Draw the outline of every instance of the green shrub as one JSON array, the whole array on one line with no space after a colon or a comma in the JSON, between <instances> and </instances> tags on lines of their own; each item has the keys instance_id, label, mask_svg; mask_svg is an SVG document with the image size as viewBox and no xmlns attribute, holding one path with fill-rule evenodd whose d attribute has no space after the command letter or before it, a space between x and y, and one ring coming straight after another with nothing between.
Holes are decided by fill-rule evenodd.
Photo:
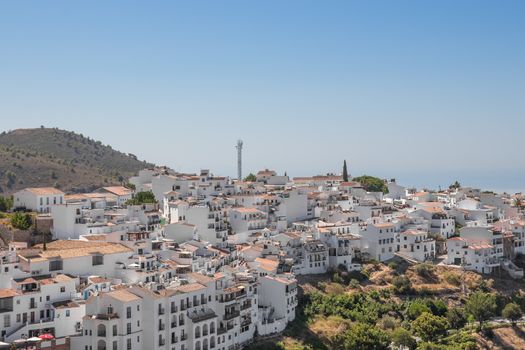
<instances>
[{"instance_id":1,"label":"green shrub","mask_svg":"<svg viewBox=\"0 0 525 350\"><path fill-rule=\"evenodd\" d=\"M510 303L505 306L505 307L502 312L502 316L505 318L510 319L513 324L522 317L522 313L521 309L519 305L515 303Z\"/></svg>"},{"instance_id":2,"label":"green shrub","mask_svg":"<svg viewBox=\"0 0 525 350\"><path fill-rule=\"evenodd\" d=\"M31 215L26 213L17 212L12 215L11 220L11 225L15 228L22 230L26 230L30 228L32 225L32 220Z\"/></svg>"},{"instance_id":3,"label":"green shrub","mask_svg":"<svg viewBox=\"0 0 525 350\"><path fill-rule=\"evenodd\" d=\"M435 268L431 265L426 263L424 263L416 265L414 269L417 275L424 278L429 278L433 277L434 269Z\"/></svg>"},{"instance_id":4,"label":"green shrub","mask_svg":"<svg viewBox=\"0 0 525 350\"><path fill-rule=\"evenodd\" d=\"M406 294L412 291L412 285L409 279L404 275L400 276L396 276L392 279L392 283L394 287L394 291L399 294Z\"/></svg>"},{"instance_id":5,"label":"green shrub","mask_svg":"<svg viewBox=\"0 0 525 350\"><path fill-rule=\"evenodd\" d=\"M412 327L415 333L419 336L425 341L435 341L444 335L445 335L448 327L448 321L443 317L433 315L427 312L422 314L413 322Z\"/></svg>"}]
</instances>

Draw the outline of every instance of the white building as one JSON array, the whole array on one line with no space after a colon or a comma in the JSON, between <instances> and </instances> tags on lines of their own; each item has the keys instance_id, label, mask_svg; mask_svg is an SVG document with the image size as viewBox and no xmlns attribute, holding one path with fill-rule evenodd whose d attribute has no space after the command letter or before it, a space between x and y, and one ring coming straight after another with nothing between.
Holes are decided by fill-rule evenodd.
<instances>
[{"instance_id":1,"label":"white building","mask_svg":"<svg viewBox=\"0 0 525 350\"><path fill-rule=\"evenodd\" d=\"M405 230L407 231L400 232L397 238L397 251L401 256L422 262L435 258L436 253L435 240L428 237L428 232L416 230Z\"/></svg>"},{"instance_id":2,"label":"white building","mask_svg":"<svg viewBox=\"0 0 525 350\"><path fill-rule=\"evenodd\" d=\"M381 262L388 260L394 257L396 245L395 239L396 233L395 225L392 223L386 222L384 223L368 224L364 230L360 232L361 238L361 251L369 254L371 258Z\"/></svg>"},{"instance_id":3,"label":"white building","mask_svg":"<svg viewBox=\"0 0 525 350\"><path fill-rule=\"evenodd\" d=\"M64 192L52 187L43 187L41 188L26 188L13 194L13 206L15 209L20 208L25 208L25 209L42 213L49 213L51 206L64 203Z\"/></svg>"}]
</instances>

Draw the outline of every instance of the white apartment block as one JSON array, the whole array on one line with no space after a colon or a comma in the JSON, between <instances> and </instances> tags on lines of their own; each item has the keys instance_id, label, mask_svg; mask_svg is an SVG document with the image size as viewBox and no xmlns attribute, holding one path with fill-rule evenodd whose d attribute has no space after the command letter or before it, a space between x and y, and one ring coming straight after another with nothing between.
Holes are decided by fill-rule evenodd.
<instances>
[{"instance_id":1,"label":"white apartment block","mask_svg":"<svg viewBox=\"0 0 525 350\"><path fill-rule=\"evenodd\" d=\"M435 240L428 237L428 232L417 230L407 230L399 233L397 239L397 252L402 256L421 262L434 259L436 256Z\"/></svg>"}]
</instances>

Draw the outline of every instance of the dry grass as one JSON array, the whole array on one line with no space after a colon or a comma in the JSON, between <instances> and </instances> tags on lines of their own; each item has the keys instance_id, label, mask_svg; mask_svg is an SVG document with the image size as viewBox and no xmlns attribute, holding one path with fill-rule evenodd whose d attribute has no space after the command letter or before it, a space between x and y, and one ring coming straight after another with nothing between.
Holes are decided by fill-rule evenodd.
<instances>
[{"instance_id":1,"label":"dry grass","mask_svg":"<svg viewBox=\"0 0 525 350\"><path fill-rule=\"evenodd\" d=\"M313 322L309 325L309 329L323 339L329 339L334 337L338 334L342 333L348 329L350 325L350 322L339 317L332 316L327 318L321 317L318 318Z\"/></svg>"},{"instance_id":2,"label":"dry grass","mask_svg":"<svg viewBox=\"0 0 525 350\"><path fill-rule=\"evenodd\" d=\"M479 349L492 349L496 350L511 349L525 349L525 326L521 326L515 327L508 326L495 329L493 329L493 336L489 339L478 334L473 335L476 337Z\"/></svg>"}]
</instances>

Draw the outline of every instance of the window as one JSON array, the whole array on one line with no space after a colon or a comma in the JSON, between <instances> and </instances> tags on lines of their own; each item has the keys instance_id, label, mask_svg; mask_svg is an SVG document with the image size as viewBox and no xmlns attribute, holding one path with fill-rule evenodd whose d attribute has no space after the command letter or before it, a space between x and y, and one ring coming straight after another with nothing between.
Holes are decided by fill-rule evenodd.
<instances>
[{"instance_id":1,"label":"window","mask_svg":"<svg viewBox=\"0 0 525 350\"><path fill-rule=\"evenodd\" d=\"M117 336L117 325L113 325L113 336Z\"/></svg>"},{"instance_id":2,"label":"window","mask_svg":"<svg viewBox=\"0 0 525 350\"><path fill-rule=\"evenodd\" d=\"M117 341L113 341L113 350L118 350L118 342Z\"/></svg>"},{"instance_id":3,"label":"window","mask_svg":"<svg viewBox=\"0 0 525 350\"><path fill-rule=\"evenodd\" d=\"M70 310L66 310L66 317L69 317L70 315Z\"/></svg>"},{"instance_id":4,"label":"window","mask_svg":"<svg viewBox=\"0 0 525 350\"><path fill-rule=\"evenodd\" d=\"M103 265L104 261L104 256L99 254L92 256L92 265L95 266L99 265Z\"/></svg>"},{"instance_id":5,"label":"window","mask_svg":"<svg viewBox=\"0 0 525 350\"><path fill-rule=\"evenodd\" d=\"M61 286L63 287L60 287L60 292L63 293L65 292L65 286Z\"/></svg>"},{"instance_id":6,"label":"window","mask_svg":"<svg viewBox=\"0 0 525 350\"><path fill-rule=\"evenodd\" d=\"M131 323L127 323L127 334L131 334Z\"/></svg>"},{"instance_id":7,"label":"window","mask_svg":"<svg viewBox=\"0 0 525 350\"><path fill-rule=\"evenodd\" d=\"M63 268L63 261L61 260L53 260L49 261L49 271L53 271L62 270Z\"/></svg>"},{"instance_id":8,"label":"window","mask_svg":"<svg viewBox=\"0 0 525 350\"><path fill-rule=\"evenodd\" d=\"M6 328L10 327L10 314L6 314L5 316L4 314L4 328Z\"/></svg>"},{"instance_id":9,"label":"window","mask_svg":"<svg viewBox=\"0 0 525 350\"><path fill-rule=\"evenodd\" d=\"M131 350L132 348L132 346L131 339L127 339L127 350Z\"/></svg>"},{"instance_id":10,"label":"window","mask_svg":"<svg viewBox=\"0 0 525 350\"><path fill-rule=\"evenodd\" d=\"M131 318L131 307L127 307L127 317L128 319Z\"/></svg>"}]
</instances>

